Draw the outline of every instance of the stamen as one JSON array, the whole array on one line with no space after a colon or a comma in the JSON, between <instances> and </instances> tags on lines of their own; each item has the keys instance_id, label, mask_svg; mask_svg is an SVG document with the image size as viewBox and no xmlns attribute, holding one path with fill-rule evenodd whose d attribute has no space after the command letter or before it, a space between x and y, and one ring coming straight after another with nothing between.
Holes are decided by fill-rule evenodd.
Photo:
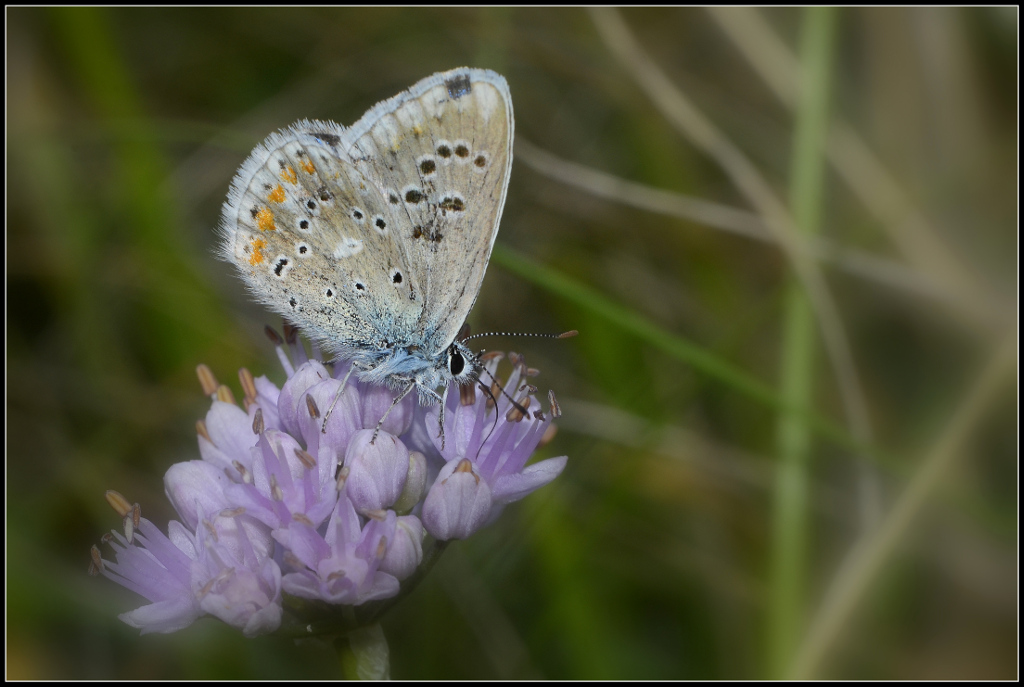
<instances>
[{"instance_id":1,"label":"stamen","mask_svg":"<svg viewBox=\"0 0 1024 687\"><path fill-rule=\"evenodd\" d=\"M294 451L296 456L306 469L313 469L316 465L316 459L311 454L304 450L297 447Z\"/></svg>"},{"instance_id":2,"label":"stamen","mask_svg":"<svg viewBox=\"0 0 1024 687\"><path fill-rule=\"evenodd\" d=\"M220 385L216 391L216 399L231 404L236 404L236 402L232 392L226 385Z\"/></svg>"},{"instance_id":3,"label":"stamen","mask_svg":"<svg viewBox=\"0 0 1024 687\"><path fill-rule=\"evenodd\" d=\"M274 501L281 502L284 500L284 495L275 475L271 475L270 478L271 495Z\"/></svg>"},{"instance_id":4,"label":"stamen","mask_svg":"<svg viewBox=\"0 0 1024 687\"><path fill-rule=\"evenodd\" d=\"M97 576L104 568L104 564L99 549L96 545L93 545L90 550L90 564L88 570L88 574L91 576Z\"/></svg>"},{"instance_id":5,"label":"stamen","mask_svg":"<svg viewBox=\"0 0 1024 687\"><path fill-rule=\"evenodd\" d=\"M204 420L196 420L196 430L198 435L204 438L212 443L212 440L209 434Z\"/></svg>"},{"instance_id":6,"label":"stamen","mask_svg":"<svg viewBox=\"0 0 1024 687\"><path fill-rule=\"evenodd\" d=\"M550 406L550 411L553 418L557 418L561 416L561 412L559 404L558 404L553 390L549 390L548 394L548 398Z\"/></svg>"},{"instance_id":7,"label":"stamen","mask_svg":"<svg viewBox=\"0 0 1024 687\"><path fill-rule=\"evenodd\" d=\"M299 330L297 326L286 321L283 324L284 339L290 346L296 344Z\"/></svg>"},{"instance_id":8,"label":"stamen","mask_svg":"<svg viewBox=\"0 0 1024 687\"><path fill-rule=\"evenodd\" d=\"M244 484L252 484L253 480L252 476L246 468L241 462L235 460L231 463L239 474ZM225 471L229 478L233 477L225 470Z\"/></svg>"},{"instance_id":9,"label":"stamen","mask_svg":"<svg viewBox=\"0 0 1024 687\"><path fill-rule=\"evenodd\" d=\"M307 394L305 398L306 398L307 411L312 419L318 419L320 416L320 412L315 400L311 395Z\"/></svg>"},{"instance_id":10,"label":"stamen","mask_svg":"<svg viewBox=\"0 0 1024 687\"><path fill-rule=\"evenodd\" d=\"M483 363L488 362L491 360L499 360L505 357L504 352L500 351L490 351L480 355L479 360Z\"/></svg>"},{"instance_id":11,"label":"stamen","mask_svg":"<svg viewBox=\"0 0 1024 687\"><path fill-rule=\"evenodd\" d=\"M280 346L285 342L282 338L273 328L266 324L264 331L266 335L275 346Z\"/></svg>"},{"instance_id":12,"label":"stamen","mask_svg":"<svg viewBox=\"0 0 1024 687\"><path fill-rule=\"evenodd\" d=\"M136 503L133 506L131 514L132 522L133 526L137 528L140 524L141 520L141 509L140 504Z\"/></svg>"},{"instance_id":13,"label":"stamen","mask_svg":"<svg viewBox=\"0 0 1024 687\"><path fill-rule=\"evenodd\" d=\"M123 519L124 536L129 544L133 543L135 527L135 523L131 513L128 513Z\"/></svg>"},{"instance_id":14,"label":"stamen","mask_svg":"<svg viewBox=\"0 0 1024 687\"><path fill-rule=\"evenodd\" d=\"M113 508L118 515L123 518L132 510L132 506L123 495L116 491L112 490L105 491L104 496L109 505Z\"/></svg>"},{"instance_id":15,"label":"stamen","mask_svg":"<svg viewBox=\"0 0 1024 687\"><path fill-rule=\"evenodd\" d=\"M196 373L198 378L204 395L209 396L216 392L218 387L218 383L214 374L210 368L204 364L199 364L196 369Z\"/></svg>"},{"instance_id":16,"label":"stamen","mask_svg":"<svg viewBox=\"0 0 1024 687\"><path fill-rule=\"evenodd\" d=\"M383 559L386 553L387 549L387 538L382 536L377 548L376 557L379 559Z\"/></svg>"},{"instance_id":17,"label":"stamen","mask_svg":"<svg viewBox=\"0 0 1024 687\"><path fill-rule=\"evenodd\" d=\"M553 422L547 428L538 443L538 449L550 443L557 434L558 428Z\"/></svg>"},{"instance_id":18,"label":"stamen","mask_svg":"<svg viewBox=\"0 0 1024 687\"><path fill-rule=\"evenodd\" d=\"M257 396L257 391L252 373L246 368L241 368L239 371L239 377L246 401L255 401Z\"/></svg>"},{"instance_id":19,"label":"stamen","mask_svg":"<svg viewBox=\"0 0 1024 687\"><path fill-rule=\"evenodd\" d=\"M252 429L255 435L261 435L265 430L265 425L262 408L258 408L255 413L252 425Z\"/></svg>"},{"instance_id":20,"label":"stamen","mask_svg":"<svg viewBox=\"0 0 1024 687\"><path fill-rule=\"evenodd\" d=\"M475 480L478 485L481 478L474 473L473 474L472 464L469 460L464 458L460 461L455 470L456 473L470 473L474 475Z\"/></svg>"},{"instance_id":21,"label":"stamen","mask_svg":"<svg viewBox=\"0 0 1024 687\"><path fill-rule=\"evenodd\" d=\"M313 528L313 522L305 514L301 513L293 513L292 516L293 521L306 525Z\"/></svg>"},{"instance_id":22,"label":"stamen","mask_svg":"<svg viewBox=\"0 0 1024 687\"><path fill-rule=\"evenodd\" d=\"M533 368L527 368L526 372L526 376L529 377L537 377L540 373L539 369Z\"/></svg>"},{"instance_id":23,"label":"stamen","mask_svg":"<svg viewBox=\"0 0 1024 687\"><path fill-rule=\"evenodd\" d=\"M340 466L337 473L336 478L336 489L339 493L342 491L345 485L347 478L349 474L350 470L347 466Z\"/></svg>"},{"instance_id":24,"label":"stamen","mask_svg":"<svg viewBox=\"0 0 1024 687\"><path fill-rule=\"evenodd\" d=\"M245 508L240 506L233 509L224 509L220 511L219 516L226 518L233 518L242 515L246 512Z\"/></svg>"},{"instance_id":25,"label":"stamen","mask_svg":"<svg viewBox=\"0 0 1024 687\"><path fill-rule=\"evenodd\" d=\"M530 404L531 400L529 396L524 394L520 401L514 401L513 407L506 413L506 420L512 422L520 422L525 416Z\"/></svg>"},{"instance_id":26,"label":"stamen","mask_svg":"<svg viewBox=\"0 0 1024 687\"><path fill-rule=\"evenodd\" d=\"M500 394L502 390L498 382L494 381L490 388L491 392L491 396L487 400L487 408L490 409L496 407L496 399Z\"/></svg>"},{"instance_id":27,"label":"stamen","mask_svg":"<svg viewBox=\"0 0 1024 687\"><path fill-rule=\"evenodd\" d=\"M460 385L459 389L460 393L460 404L463 406L470 406L474 404L476 399L475 384L468 384L464 385Z\"/></svg>"},{"instance_id":28,"label":"stamen","mask_svg":"<svg viewBox=\"0 0 1024 687\"><path fill-rule=\"evenodd\" d=\"M381 510L372 510L364 512L363 514L372 519L382 522L386 520L387 512L386 510Z\"/></svg>"}]
</instances>

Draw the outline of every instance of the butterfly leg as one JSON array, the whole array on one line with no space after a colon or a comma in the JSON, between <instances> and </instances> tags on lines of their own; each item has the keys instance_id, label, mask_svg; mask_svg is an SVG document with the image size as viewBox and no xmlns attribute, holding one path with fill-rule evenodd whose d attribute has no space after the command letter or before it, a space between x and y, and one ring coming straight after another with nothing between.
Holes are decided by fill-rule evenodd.
<instances>
[{"instance_id":1,"label":"butterfly leg","mask_svg":"<svg viewBox=\"0 0 1024 687\"><path fill-rule=\"evenodd\" d=\"M347 385L348 380L355 370L358 365L353 361L350 365L349 371L348 371L343 380L341 385L324 417L322 428L322 433L326 434L326 428L327 422L333 411L336 405L340 399Z\"/></svg>"},{"instance_id":2,"label":"butterfly leg","mask_svg":"<svg viewBox=\"0 0 1024 687\"><path fill-rule=\"evenodd\" d=\"M391 405L381 418L377 424L370 442L372 444L374 443L383 424L392 409L399 403L418 385L412 380L409 385L394 399Z\"/></svg>"}]
</instances>

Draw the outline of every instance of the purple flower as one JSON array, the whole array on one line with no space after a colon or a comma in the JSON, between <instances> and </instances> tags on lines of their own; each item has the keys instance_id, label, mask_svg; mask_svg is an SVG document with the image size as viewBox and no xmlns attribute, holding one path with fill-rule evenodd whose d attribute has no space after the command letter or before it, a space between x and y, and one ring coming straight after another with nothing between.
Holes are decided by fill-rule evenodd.
<instances>
[{"instance_id":1,"label":"purple flower","mask_svg":"<svg viewBox=\"0 0 1024 687\"><path fill-rule=\"evenodd\" d=\"M146 634L151 632L170 633L187 627L203 613L192 591L191 582L191 562L197 558L195 536L176 521L171 521L168 528L169 536L164 534L149 520L142 518L132 544L120 533L113 531L110 541L114 549L116 562L104 561L101 574L148 599L152 603L119 616L122 621Z\"/></svg>"},{"instance_id":2,"label":"purple flower","mask_svg":"<svg viewBox=\"0 0 1024 687\"><path fill-rule=\"evenodd\" d=\"M513 371L506 383L489 394L449 394L445 420L445 441L443 447L440 437L432 436L434 446L446 462L427 495L422 518L429 533L439 539L465 538L496 517L506 504L518 500L551 481L561 473L567 461L566 455L525 466L559 411L551 394L551 410L546 414L537 409L539 405L532 393L536 390L524 381L528 370L517 356ZM486 363L484 377L494 379L499 358L493 358ZM436 427L439 409L427 412L426 427Z\"/></svg>"},{"instance_id":3,"label":"purple flower","mask_svg":"<svg viewBox=\"0 0 1024 687\"><path fill-rule=\"evenodd\" d=\"M105 538L113 546L115 562L104 561L94 546L93 568L151 602L119 617L143 632L175 632L207 613L253 636L276 631L287 614L303 613L295 597L351 607L395 596L423 562L425 532L439 540L466 538L495 518L504 506L551 481L565 467L565 456L525 465L558 412L540 413L533 388L523 383L527 370L519 358L503 390L494 384L491 393L450 393L446 408L444 449L439 435L439 408L420 409L411 396L396 404L394 391L361 383L345 363L329 367L308 356L291 331L287 347L279 337L277 352L288 377L281 387L241 370L242 408L204 365L199 368L200 382L213 404L197 428L200 459L171 465L165 476L165 493L181 519L169 523L167 536L117 493L107 497L124 519L125 531ZM485 365L485 379L493 380L499 360L492 355Z\"/></svg>"},{"instance_id":4,"label":"purple flower","mask_svg":"<svg viewBox=\"0 0 1024 687\"><path fill-rule=\"evenodd\" d=\"M282 581L285 591L301 598L320 599L334 604L358 605L370 600L390 597L398 593L399 587L398 578L378 569L386 553L387 537L395 528L394 513L390 512L385 518L390 527L379 525L372 517L364 527L350 499L343 493L323 536L307 524L299 522L290 523L288 527L274 532L275 539L290 551L302 569L284 576Z\"/></svg>"}]
</instances>

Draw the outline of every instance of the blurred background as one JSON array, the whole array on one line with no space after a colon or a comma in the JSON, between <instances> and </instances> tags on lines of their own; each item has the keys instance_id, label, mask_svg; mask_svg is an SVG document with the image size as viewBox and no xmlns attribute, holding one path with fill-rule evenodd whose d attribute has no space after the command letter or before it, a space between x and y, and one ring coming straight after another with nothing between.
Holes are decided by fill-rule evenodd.
<instances>
[{"instance_id":1,"label":"blurred background","mask_svg":"<svg viewBox=\"0 0 1024 687\"><path fill-rule=\"evenodd\" d=\"M488 340L488 345L522 352L563 405L559 434L540 454L570 456L566 473L470 540L451 546L426 581L384 619L395 678L1014 678L1017 674L1017 366L1018 9L644 9L61 9L7 8L7 653L9 678L332 678L340 673L331 647L267 637L252 640L208 618L177 634L140 636L116 618L144 601L103 578L88 577L89 547L120 521L103 500L104 489L118 489L162 527L173 514L163 494L162 474L174 462L198 458L194 422L208 410L194 371L203 362L238 392L237 368L284 379L262 327L281 322L250 301L228 265L213 257L219 211L234 172L257 141L302 117L353 123L369 107L434 72L464 65L496 69L509 81L516 114L516 155L498 245L471 321L474 331L581 332L572 341Z\"/></svg>"}]
</instances>

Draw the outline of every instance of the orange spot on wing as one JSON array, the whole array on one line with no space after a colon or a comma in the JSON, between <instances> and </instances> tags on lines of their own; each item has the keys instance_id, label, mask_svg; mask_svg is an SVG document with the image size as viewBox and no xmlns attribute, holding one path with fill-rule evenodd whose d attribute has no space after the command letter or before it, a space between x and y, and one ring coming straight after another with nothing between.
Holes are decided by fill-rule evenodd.
<instances>
[{"instance_id":1,"label":"orange spot on wing","mask_svg":"<svg viewBox=\"0 0 1024 687\"><path fill-rule=\"evenodd\" d=\"M262 231L273 231L277 228L274 224L274 218L273 214L269 208L263 207L258 212L256 216L257 224L258 228Z\"/></svg>"},{"instance_id":2,"label":"orange spot on wing","mask_svg":"<svg viewBox=\"0 0 1024 687\"><path fill-rule=\"evenodd\" d=\"M273 190L267 197L269 201L276 203L283 203L286 197L285 192L282 186L278 184Z\"/></svg>"},{"instance_id":3,"label":"orange spot on wing","mask_svg":"<svg viewBox=\"0 0 1024 687\"><path fill-rule=\"evenodd\" d=\"M254 238L251 242L252 250L252 254L249 260L251 266L255 266L264 262L265 257L262 251L267 246L267 242L260 238Z\"/></svg>"},{"instance_id":4,"label":"orange spot on wing","mask_svg":"<svg viewBox=\"0 0 1024 687\"><path fill-rule=\"evenodd\" d=\"M285 168L281 170L280 175L281 179L284 181L294 185L297 181L297 176L294 169L290 166L286 166Z\"/></svg>"},{"instance_id":5,"label":"orange spot on wing","mask_svg":"<svg viewBox=\"0 0 1024 687\"><path fill-rule=\"evenodd\" d=\"M306 160L301 163L302 168L309 174L315 174L315 167L310 161Z\"/></svg>"}]
</instances>

